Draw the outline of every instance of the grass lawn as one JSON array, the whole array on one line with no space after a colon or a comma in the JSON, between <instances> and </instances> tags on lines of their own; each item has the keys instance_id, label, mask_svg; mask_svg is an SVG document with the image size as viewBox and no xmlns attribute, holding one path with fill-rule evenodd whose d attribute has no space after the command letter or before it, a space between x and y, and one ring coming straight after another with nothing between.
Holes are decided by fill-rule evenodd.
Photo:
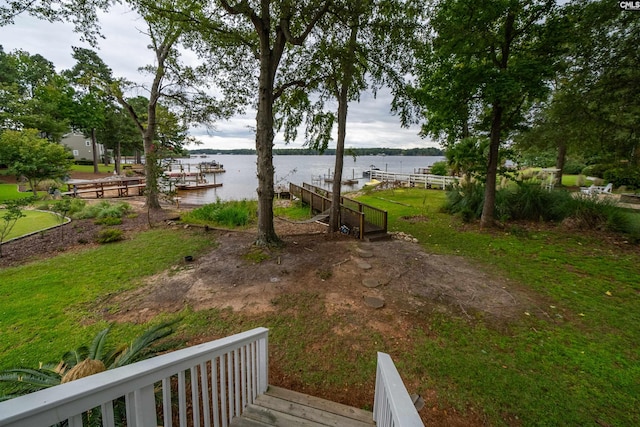
<instances>
[{"instance_id":1,"label":"grass lawn","mask_svg":"<svg viewBox=\"0 0 640 427\"><path fill-rule=\"evenodd\" d=\"M474 227L465 227L456 219L439 212L445 193L436 191L396 190L367 195L359 200L389 210L389 229L404 231L418 238L428 252L460 255L473 260L485 268L536 291L549 303L543 308L549 318L541 319L523 313L521 319L498 327L480 318L470 323L467 319L441 315L429 319L429 330L413 338L416 345L414 370L425 373L424 381L436 388L440 396L457 404L459 408L481 407L493 424L506 419L515 423L559 425L587 425L602 420L613 425L640 425L640 334L640 252L637 247L607 243L595 234L563 231L545 227L528 229L511 226L504 230L483 232ZM401 220L402 216L424 215L427 220L416 223Z\"/></svg>"},{"instance_id":2,"label":"grass lawn","mask_svg":"<svg viewBox=\"0 0 640 427\"><path fill-rule=\"evenodd\" d=\"M72 171L79 172L90 173L94 173L94 165L80 165L74 164L71 169ZM115 167L115 164L105 165L101 163L97 165L100 173L112 173Z\"/></svg>"},{"instance_id":3,"label":"grass lawn","mask_svg":"<svg viewBox=\"0 0 640 427\"><path fill-rule=\"evenodd\" d=\"M94 320L87 308L107 295L137 286L143 278L170 268L179 263L185 253L196 253L214 244L207 236L194 234L185 239L185 233L167 230L152 230L136 235L133 239L113 244L108 244L78 252L66 253L56 257L18 267L0 269L0 355L0 368L20 366L37 366L39 362L55 360L67 351L89 343L95 334L106 327L105 322ZM133 335L146 328L142 325L121 325L113 330L112 342L125 342Z\"/></svg>"},{"instance_id":4,"label":"grass lawn","mask_svg":"<svg viewBox=\"0 0 640 427\"><path fill-rule=\"evenodd\" d=\"M0 183L0 202L8 200L12 200L29 197L34 194L31 192L19 192L16 184L10 184ZM44 194L42 191L40 194Z\"/></svg>"},{"instance_id":5,"label":"grass lawn","mask_svg":"<svg viewBox=\"0 0 640 427\"><path fill-rule=\"evenodd\" d=\"M480 268L534 292L545 316L522 315L501 323L478 312L467 317L453 308L447 312L423 311L400 347L404 353L398 368L413 391L436 397L443 407L475 415L489 425L640 425L640 249L619 241L610 241L595 233L567 232L559 228L511 225L499 230L484 231L441 212L445 192L410 189L369 193L359 200L389 211L389 229L403 231L417 237L427 252L461 256ZM185 231L151 230L126 241L71 253L19 267L0 270L0 368L38 365L84 343L106 324L91 314L107 295L137 287L145 278L176 265L185 253L196 253L212 244L204 233L184 236ZM330 387L359 394L375 370L375 350L386 351L393 346L384 335L370 332L346 343L337 330L349 330L349 320L329 313L310 288L308 293L282 296L272 302L278 311L251 317L227 310L184 311L174 316L181 318L179 336L187 341L217 334L227 335L261 325L270 328L270 359L279 361L274 368L300 380L309 391ZM145 327L127 323L114 326L110 342L122 342ZM311 346L315 342L323 342L322 347ZM422 221L406 221L417 216Z\"/></svg>"},{"instance_id":6,"label":"grass lawn","mask_svg":"<svg viewBox=\"0 0 640 427\"><path fill-rule=\"evenodd\" d=\"M24 217L20 218L12 229L10 233L5 237L5 241L19 236L38 231L60 224L59 217L53 213L40 211L28 210L23 210ZM0 217L1 219L5 211L6 210L0 209Z\"/></svg>"}]
</instances>

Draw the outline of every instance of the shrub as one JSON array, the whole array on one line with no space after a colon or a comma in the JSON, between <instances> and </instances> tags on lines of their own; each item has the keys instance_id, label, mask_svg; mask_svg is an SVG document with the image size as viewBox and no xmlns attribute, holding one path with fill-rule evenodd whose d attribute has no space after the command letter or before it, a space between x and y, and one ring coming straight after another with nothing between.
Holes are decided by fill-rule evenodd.
<instances>
[{"instance_id":1,"label":"shrub","mask_svg":"<svg viewBox=\"0 0 640 427\"><path fill-rule=\"evenodd\" d=\"M571 197L570 193L563 191L548 191L541 187L538 183L524 182L517 182L516 190L507 192L505 199L506 206L505 208L509 213L508 217L517 220L548 221L558 221L563 219L567 214L566 204Z\"/></svg>"},{"instance_id":2,"label":"shrub","mask_svg":"<svg viewBox=\"0 0 640 427\"><path fill-rule=\"evenodd\" d=\"M559 221L565 220L567 225L581 229L602 230L625 233L633 243L640 241L640 222L617 206L615 201L610 198L601 198L579 194L575 197L567 191L548 191L542 188L539 183L525 182L517 182L515 187L498 190L496 194L495 217L500 220ZM466 182L448 188L444 210L450 213L459 214L464 222L470 222L481 217L484 200L484 185L477 182Z\"/></svg>"},{"instance_id":3,"label":"shrub","mask_svg":"<svg viewBox=\"0 0 640 427\"><path fill-rule=\"evenodd\" d=\"M621 223L626 220L621 218L622 210L616 206L615 201L608 198L601 198L590 196L581 196L573 198L567 203L566 214L566 218L570 219L571 225L576 228L585 229L620 231L626 227ZM620 226L615 225L618 220Z\"/></svg>"},{"instance_id":4,"label":"shrub","mask_svg":"<svg viewBox=\"0 0 640 427\"><path fill-rule=\"evenodd\" d=\"M454 185L447 190L446 199L444 211L454 214L458 213L462 215L462 219L466 222L480 218L482 211L484 199L484 184L476 181L465 181Z\"/></svg>"},{"instance_id":5,"label":"shrub","mask_svg":"<svg viewBox=\"0 0 640 427\"><path fill-rule=\"evenodd\" d=\"M100 225L111 226L118 225L122 224L122 219L120 218L108 216L106 217L98 218L95 222L95 224Z\"/></svg>"},{"instance_id":6,"label":"shrub","mask_svg":"<svg viewBox=\"0 0 640 427\"><path fill-rule=\"evenodd\" d=\"M107 228L100 231L96 239L97 242L102 244L116 242L124 239L124 234L122 230L111 228Z\"/></svg>"},{"instance_id":7,"label":"shrub","mask_svg":"<svg viewBox=\"0 0 640 427\"><path fill-rule=\"evenodd\" d=\"M72 217L76 217L77 214L81 212L85 209L87 205L86 201L83 200L78 198L72 198L71 201L71 206L68 215Z\"/></svg>"},{"instance_id":8,"label":"shrub","mask_svg":"<svg viewBox=\"0 0 640 427\"><path fill-rule=\"evenodd\" d=\"M604 177L604 174L607 170L612 168L612 166L608 164L594 164L585 167L582 171L582 174L586 176L592 176L602 178Z\"/></svg>"},{"instance_id":9,"label":"shrub","mask_svg":"<svg viewBox=\"0 0 640 427\"><path fill-rule=\"evenodd\" d=\"M448 165L446 161L439 161L432 164L430 169L432 174L441 176L445 176L449 174L449 169Z\"/></svg>"},{"instance_id":10,"label":"shrub","mask_svg":"<svg viewBox=\"0 0 640 427\"><path fill-rule=\"evenodd\" d=\"M187 222L204 223L212 223L225 226L234 227L247 225L255 217L256 207L256 202L247 200L223 202L219 200L213 204L208 204L193 210L184 216L183 220Z\"/></svg>"},{"instance_id":11,"label":"shrub","mask_svg":"<svg viewBox=\"0 0 640 427\"><path fill-rule=\"evenodd\" d=\"M573 160L568 160L565 164L563 169L563 173L565 174L576 175L581 174L584 169L586 166L584 163Z\"/></svg>"},{"instance_id":12,"label":"shrub","mask_svg":"<svg viewBox=\"0 0 640 427\"><path fill-rule=\"evenodd\" d=\"M75 213L74 217L78 219L99 218L112 217L117 218L121 218L131 211L131 207L127 203L119 202L121 203L112 204L107 201L101 201L100 203L86 206L80 211Z\"/></svg>"},{"instance_id":13,"label":"shrub","mask_svg":"<svg viewBox=\"0 0 640 427\"><path fill-rule=\"evenodd\" d=\"M606 182L611 182L615 188L616 187L624 186L628 188L640 188L640 168L634 167L617 167L605 171L603 177Z\"/></svg>"}]
</instances>

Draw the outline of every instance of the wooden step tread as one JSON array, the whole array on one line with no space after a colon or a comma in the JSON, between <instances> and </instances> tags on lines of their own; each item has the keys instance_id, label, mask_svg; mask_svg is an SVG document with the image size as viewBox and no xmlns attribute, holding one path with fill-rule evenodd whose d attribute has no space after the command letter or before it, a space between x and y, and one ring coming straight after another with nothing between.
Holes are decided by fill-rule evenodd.
<instances>
[{"instance_id":1,"label":"wooden step tread","mask_svg":"<svg viewBox=\"0 0 640 427\"><path fill-rule=\"evenodd\" d=\"M234 427L295 426L310 427L323 426L366 427L374 425L372 413L367 411L323 399L273 386L269 386L268 390L265 394L258 396L253 405L247 407L241 418L235 418L230 425Z\"/></svg>"},{"instance_id":2,"label":"wooden step tread","mask_svg":"<svg viewBox=\"0 0 640 427\"><path fill-rule=\"evenodd\" d=\"M370 425L374 425L372 412L320 398L270 385L265 395L277 397L281 399L289 401L318 409L363 422Z\"/></svg>"}]
</instances>

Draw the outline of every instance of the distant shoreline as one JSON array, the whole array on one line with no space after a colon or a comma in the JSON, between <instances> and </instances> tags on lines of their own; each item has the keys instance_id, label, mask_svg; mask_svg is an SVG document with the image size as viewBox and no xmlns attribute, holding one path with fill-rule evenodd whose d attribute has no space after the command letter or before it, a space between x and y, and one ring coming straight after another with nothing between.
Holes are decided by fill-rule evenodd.
<instances>
[{"instance_id":1,"label":"distant shoreline","mask_svg":"<svg viewBox=\"0 0 640 427\"><path fill-rule=\"evenodd\" d=\"M365 148L349 149L345 150L345 157L356 156L381 156L385 155L392 156L444 156L444 151L438 148L432 147L426 147L424 148L401 149L387 148ZM235 154L242 155L256 155L255 149L234 149L228 150L206 149L195 149L193 150L187 150L190 155L231 155ZM290 149L273 149L273 155L326 155L331 156L335 155L335 149L328 149L323 152L316 150L305 148L292 148Z\"/></svg>"}]
</instances>

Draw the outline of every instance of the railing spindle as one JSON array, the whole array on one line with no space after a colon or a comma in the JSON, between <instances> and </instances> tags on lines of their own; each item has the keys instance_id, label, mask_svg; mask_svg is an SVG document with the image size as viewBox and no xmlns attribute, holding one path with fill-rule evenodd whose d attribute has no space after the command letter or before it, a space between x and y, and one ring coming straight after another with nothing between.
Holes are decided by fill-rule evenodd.
<instances>
[{"instance_id":1,"label":"railing spindle","mask_svg":"<svg viewBox=\"0 0 640 427\"><path fill-rule=\"evenodd\" d=\"M200 427L200 408L198 390L198 370L196 366L190 368L191 392L191 399L192 415L193 423L194 427Z\"/></svg>"},{"instance_id":2,"label":"railing spindle","mask_svg":"<svg viewBox=\"0 0 640 427\"><path fill-rule=\"evenodd\" d=\"M162 386L163 408L163 417L164 427L172 427L172 419L171 396L171 377L167 377L162 379Z\"/></svg>"},{"instance_id":3,"label":"railing spindle","mask_svg":"<svg viewBox=\"0 0 640 427\"><path fill-rule=\"evenodd\" d=\"M181 370L178 374L178 397L179 402L178 406L179 422L180 427L187 427L187 414L186 391L186 384L185 371Z\"/></svg>"}]
</instances>

